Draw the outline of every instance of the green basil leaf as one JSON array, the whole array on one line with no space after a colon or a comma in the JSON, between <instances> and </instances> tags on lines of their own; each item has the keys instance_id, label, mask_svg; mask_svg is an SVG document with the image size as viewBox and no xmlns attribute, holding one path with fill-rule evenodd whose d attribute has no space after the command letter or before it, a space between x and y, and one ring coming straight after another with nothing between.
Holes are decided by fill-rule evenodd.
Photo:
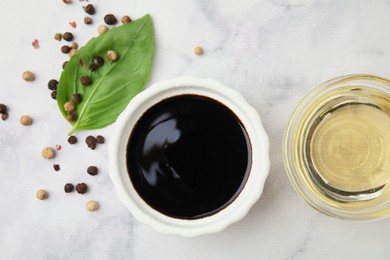
<instances>
[{"instance_id":1,"label":"green basil leaf","mask_svg":"<svg viewBox=\"0 0 390 260\"><path fill-rule=\"evenodd\" d=\"M113 28L97 37L93 38L72 57L69 61L61 75L57 90L57 102L60 110L65 118L69 115L64 109L65 102L71 101L72 94L81 93L82 101L76 107L75 112L78 118L75 122L69 122L73 127L69 134L70 135L78 130L85 130L101 128L113 123L125 108L131 99L143 89L149 78L152 64L152 60L154 49L154 42L153 27L150 15L147 15L130 23ZM93 71L88 71L88 64L92 63L95 56L101 56L104 60L104 65ZM119 56L118 60L111 63L104 57L109 50L115 51ZM85 75L89 76L92 80L92 84L88 86L83 86L80 81L80 78Z\"/></svg>"}]
</instances>

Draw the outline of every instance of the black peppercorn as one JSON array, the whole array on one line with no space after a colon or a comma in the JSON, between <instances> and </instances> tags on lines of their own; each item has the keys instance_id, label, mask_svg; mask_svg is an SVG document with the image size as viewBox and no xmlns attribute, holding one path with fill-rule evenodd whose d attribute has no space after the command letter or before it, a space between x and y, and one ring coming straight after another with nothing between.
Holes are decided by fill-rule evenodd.
<instances>
[{"instance_id":1,"label":"black peppercorn","mask_svg":"<svg viewBox=\"0 0 390 260\"><path fill-rule=\"evenodd\" d=\"M56 99L57 93L57 91L55 90L51 92L51 97L54 99Z\"/></svg>"},{"instance_id":2,"label":"black peppercorn","mask_svg":"<svg viewBox=\"0 0 390 260\"><path fill-rule=\"evenodd\" d=\"M77 93L75 94L73 94L72 97L72 102L76 104L81 102L81 94Z\"/></svg>"},{"instance_id":3,"label":"black peppercorn","mask_svg":"<svg viewBox=\"0 0 390 260\"><path fill-rule=\"evenodd\" d=\"M112 14L107 14L104 18L105 23L109 25L113 25L117 23L117 21L116 17Z\"/></svg>"},{"instance_id":4,"label":"black peppercorn","mask_svg":"<svg viewBox=\"0 0 390 260\"><path fill-rule=\"evenodd\" d=\"M103 136L99 135L96 137L98 143L101 144L103 144L105 142L105 138Z\"/></svg>"},{"instance_id":5,"label":"black peppercorn","mask_svg":"<svg viewBox=\"0 0 390 260\"><path fill-rule=\"evenodd\" d=\"M68 62L69 61L65 61L62 65L63 70L64 70Z\"/></svg>"},{"instance_id":6,"label":"black peppercorn","mask_svg":"<svg viewBox=\"0 0 390 260\"><path fill-rule=\"evenodd\" d=\"M102 66L104 63L104 59L102 57L98 56L93 58L93 63L98 67Z\"/></svg>"},{"instance_id":7,"label":"black peppercorn","mask_svg":"<svg viewBox=\"0 0 390 260\"><path fill-rule=\"evenodd\" d=\"M87 136L86 138L86 142L87 144L92 143L96 143L97 141L95 137L93 136Z\"/></svg>"},{"instance_id":8,"label":"black peppercorn","mask_svg":"<svg viewBox=\"0 0 390 260\"><path fill-rule=\"evenodd\" d=\"M64 40L68 41L72 41L74 38L73 34L69 32L65 32L62 37Z\"/></svg>"},{"instance_id":9,"label":"black peppercorn","mask_svg":"<svg viewBox=\"0 0 390 260\"><path fill-rule=\"evenodd\" d=\"M90 77L86 76L82 76L80 79L81 84L85 86L87 86L91 84L91 80Z\"/></svg>"},{"instance_id":10,"label":"black peppercorn","mask_svg":"<svg viewBox=\"0 0 390 260\"><path fill-rule=\"evenodd\" d=\"M84 11L89 14L91 15L95 14L95 9L93 5L91 4L86 5L88 6L83 7Z\"/></svg>"},{"instance_id":11,"label":"black peppercorn","mask_svg":"<svg viewBox=\"0 0 390 260\"><path fill-rule=\"evenodd\" d=\"M84 183L80 183L76 185L76 191L80 194L85 194L87 192L88 188L88 186Z\"/></svg>"},{"instance_id":12,"label":"black peppercorn","mask_svg":"<svg viewBox=\"0 0 390 260\"><path fill-rule=\"evenodd\" d=\"M61 47L61 52L65 54L68 54L70 52L71 48L70 46L65 45Z\"/></svg>"},{"instance_id":13,"label":"black peppercorn","mask_svg":"<svg viewBox=\"0 0 390 260\"><path fill-rule=\"evenodd\" d=\"M77 143L77 138L74 136L70 136L68 139L68 143L70 144L74 144Z\"/></svg>"},{"instance_id":14,"label":"black peppercorn","mask_svg":"<svg viewBox=\"0 0 390 260\"><path fill-rule=\"evenodd\" d=\"M98 168L95 166L89 166L87 170L87 173L92 176L94 176L98 174Z\"/></svg>"},{"instance_id":15,"label":"black peppercorn","mask_svg":"<svg viewBox=\"0 0 390 260\"><path fill-rule=\"evenodd\" d=\"M64 187L65 192L68 193L73 192L74 188L73 184L69 183L67 183Z\"/></svg>"},{"instance_id":16,"label":"black peppercorn","mask_svg":"<svg viewBox=\"0 0 390 260\"><path fill-rule=\"evenodd\" d=\"M1 119L4 121L8 119L8 113L6 112L1 115Z\"/></svg>"},{"instance_id":17,"label":"black peppercorn","mask_svg":"<svg viewBox=\"0 0 390 260\"><path fill-rule=\"evenodd\" d=\"M58 164L54 164L53 167L55 171L59 171L60 170L60 166Z\"/></svg>"},{"instance_id":18,"label":"black peppercorn","mask_svg":"<svg viewBox=\"0 0 390 260\"><path fill-rule=\"evenodd\" d=\"M96 138L92 136L88 136L85 141L88 147L93 150L95 149L97 144L97 140Z\"/></svg>"},{"instance_id":19,"label":"black peppercorn","mask_svg":"<svg viewBox=\"0 0 390 260\"><path fill-rule=\"evenodd\" d=\"M88 65L88 70L93 71L94 71L98 68L97 67L94 63L92 63Z\"/></svg>"},{"instance_id":20,"label":"black peppercorn","mask_svg":"<svg viewBox=\"0 0 390 260\"><path fill-rule=\"evenodd\" d=\"M77 120L77 116L74 112L70 112L67 116L68 121L73 122Z\"/></svg>"},{"instance_id":21,"label":"black peppercorn","mask_svg":"<svg viewBox=\"0 0 390 260\"><path fill-rule=\"evenodd\" d=\"M51 90L57 90L58 81L54 79L51 79L48 83L48 88Z\"/></svg>"},{"instance_id":22,"label":"black peppercorn","mask_svg":"<svg viewBox=\"0 0 390 260\"><path fill-rule=\"evenodd\" d=\"M2 104L0 104L0 114L3 114L7 112L7 108L6 105Z\"/></svg>"}]
</instances>

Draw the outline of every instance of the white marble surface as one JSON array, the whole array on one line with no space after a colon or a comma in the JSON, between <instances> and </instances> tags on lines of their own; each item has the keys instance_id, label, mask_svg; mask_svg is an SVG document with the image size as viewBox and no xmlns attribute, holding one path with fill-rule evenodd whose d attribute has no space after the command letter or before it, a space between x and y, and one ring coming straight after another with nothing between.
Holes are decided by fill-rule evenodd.
<instances>
[{"instance_id":1,"label":"white marble surface","mask_svg":"<svg viewBox=\"0 0 390 260\"><path fill-rule=\"evenodd\" d=\"M319 213L307 205L293 190L284 172L281 153L281 140L288 117L298 100L311 88L323 81L339 75L362 72L390 77L390 0L341 0L337 1L289 0L248 0L234 1L212 0L127 0L93 1L97 9L94 26L87 26L82 23L84 14L81 8L85 1L67 6L60 0L37 0L33 1L0 1L1 38L0 87L0 103L6 103L10 108L8 121L0 123L0 259L369 259L389 259L389 245L390 219L372 223L352 223L330 218ZM118 201L107 171L107 144L99 146L96 151L90 151L82 141L89 134L103 134L109 141L112 128L77 133L80 143L72 147L66 143L68 124L61 116L45 85L50 78L58 78L61 71L60 66L66 57L58 51L62 44L52 40L54 33L68 30L73 31L80 45L96 34L96 28L108 11L120 16L126 14L136 18L148 12L153 16L156 33L156 53L152 76L148 85L158 81L184 75L213 78L241 92L260 114L271 141L271 171L262 197L245 218L218 234L189 239L158 234L154 230L135 221L129 211ZM40 151L44 146L57 144L64 146L54 161L63 167L58 174L52 170L52 162L41 159ZM87 195L64 194L63 185L67 182L77 183L81 181L88 183L91 189ZM98 200L102 207L98 212L90 213L85 210L85 202L90 199ZM37 80L32 83L22 82L21 73L28 69L36 72ZM33 126L23 127L18 123L21 114L30 114L34 120ZM35 190L46 188L51 196L46 202L35 199ZM85 174L86 166L94 164L100 167L101 172L96 178ZM193 48L198 45L205 47L205 54L200 57L193 55ZM41 47L35 51L30 44L34 38L40 39ZM67 23L74 20L79 24L74 31Z\"/></svg>"}]
</instances>

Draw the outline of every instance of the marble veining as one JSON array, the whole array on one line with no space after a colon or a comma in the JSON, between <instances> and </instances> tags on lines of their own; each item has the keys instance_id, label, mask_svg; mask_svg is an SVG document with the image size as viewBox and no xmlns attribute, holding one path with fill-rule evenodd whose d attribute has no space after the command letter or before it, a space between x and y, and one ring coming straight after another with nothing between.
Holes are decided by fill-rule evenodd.
<instances>
[{"instance_id":1,"label":"marble veining","mask_svg":"<svg viewBox=\"0 0 390 260\"><path fill-rule=\"evenodd\" d=\"M162 1L140 0L90 0L97 8L93 26L85 26L81 20L86 16L81 7L87 2L74 0L72 5L66 5L59 1L36 0L32 1L0 1L0 20L2 25L0 75L0 103L6 103L10 108L10 117L6 122L0 121L0 257L4 259L366 259L389 259L388 234L390 230L390 219L372 223L352 223L330 218L312 209L293 190L284 172L281 150L283 132L289 116L296 104L306 92L319 83L337 76L354 73L368 73L390 77L390 0L341 0L337 1L281 0L248 0L234 1L212 0L176 0ZM66 142L69 125L62 117L46 86L48 79L60 77L62 63L68 58L59 51L64 42L53 41L55 32L73 31L80 46L93 36L106 13L112 13L120 17L126 13L135 19L149 12L155 21L156 49L152 75L148 85L161 80L174 78L183 75L213 78L239 91L258 110L270 139L271 170L263 195L244 219L220 233L191 239L162 235L136 221L130 213L118 200L108 174L108 157L107 144L101 145L94 151L90 151L83 142L86 136L101 134L109 141L113 126L99 130L76 133L80 142L71 148ZM66 182L78 183L83 181L90 185L90 191L86 195L65 194L62 189ZM60 144L64 147L53 162L42 160L40 153L43 146ZM85 202L91 199L97 200L102 207L95 213L85 211ZM22 82L21 75L25 69L36 72L37 78L33 83ZM42 202L35 199L35 190L45 188L50 194L49 200ZM22 127L18 120L22 114L29 114L35 122L29 127ZM101 173L93 178L84 172L89 165L97 165ZM193 48L201 45L206 52L201 56L194 56ZM35 51L31 45L32 39L39 39L41 47ZM52 163L61 164L61 172L53 172ZM69 27L69 21L76 21L79 26L75 30Z\"/></svg>"}]
</instances>

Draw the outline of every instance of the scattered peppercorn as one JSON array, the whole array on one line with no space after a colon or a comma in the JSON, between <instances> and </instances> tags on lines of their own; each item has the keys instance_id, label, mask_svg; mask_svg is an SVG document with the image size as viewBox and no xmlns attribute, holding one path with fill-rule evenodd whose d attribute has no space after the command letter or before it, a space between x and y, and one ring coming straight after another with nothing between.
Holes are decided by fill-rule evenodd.
<instances>
[{"instance_id":1,"label":"scattered peppercorn","mask_svg":"<svg viewBox=\"0 0 390 260\"><path fill-rule=\"evenodd\" d=\"M128 16L126 15L122 17L121 20L122 24L126 24L131 22L133 20Z\"/></svg>"},{"instance_id":2,"label":"scattered peppercorn","mask_svg":"<svg viewBox=\"0 0 390 260\"><path fill-rule=\"evenodd\" d=\"M57 33L54 35L54 39L58 41L61 41L62 39L62 34L61 33Z\"/></svg>"},{"instance_id":3,"label":"scattered peppercorn","mask_svg":"<svg viewBox=\"0 0 390 260\"><path fill-rule=\"evenodd\" d=\"M64 0L62 1L66 4L71 4L72 2L72 0Z\"/></svg>"},{"instance_id":4,"label":"scattered peppercorn","mask_svg":"<svg viewBox=\"0 0 390 260\"><path fill-rule=\"evenodd\" d=\"M32 43L32 47L33 45L34 49L36 49L40 47L39 45L39 41L36 39L35 38L33 42Z\"/></svg>"},{"instance_id":5,"label":"scattered peppercorn","mask_svg":"<svg viewBox=\"0 0 390 260\"><path fill-rule=\"evenodd\" d=\"M3 104L0 104L0 114L6 113L7 111L7 106Z\"/></svg>"},{"instance_id":6,"label":"scattered peppercorn","mask_svg":"<svg viewBox=\"0 0 390 260\"><path fill-rule=\"evenodd\" d=\"M69 56L72 57L75 55L76 55L77 51L77 49L71 48L70 53L69 51Z\"/></svg>"},{"instance_id":7,"label":"scattered peppercorn","mask_svg":"<svg viewBox=\"0 0 390 260\"><path fill-rule=\"evenodd\" d=\"M63 148L62 147L61 145L56 145L56 150L59 151Z\"/></svg>"},{"instance_id":8,"label":"scattered peppercorn","mask_svg":"<svg viewBox=\"0 0 390 260\"><path fill-rule=\"evenodd\" d=\"M72 41L74 38L73 34L70 32L65 32L62 36L63 39L67 41Z\"/></svg>"},{"instance_id":9,"label":"scattered peppercorn","mask_svg":"<svg viewBox=\"0 0 390 260\"><path fill-rule=\"evenodd\" d=\"M76 191L80 194L85 194L87 192L88 188L88 186L84 183L80 183L76 185Z\"/></svg>"},{"instance_id":10,"label":"scattered peppercorn","mask_svg":"<svg viewBox=\"0 0 390 260\"><path fill-rule=\"evenodd\" d=\"M99 135L96 137L98 143L101 144L103 144L105 142L105 138L103 136Z\"/></svg>"},{"instance_id":11,"label":"scattered peppercorn","mask_svg":"<svg viewBox=\"0 0 390 260\"><path fill-rule=\"evenodd\" d=\"M94 71L98 68L97 67L94 63L92 63L88 65L88 70L93 71Z\"/></svg>"},{"instance_id":12,"label":"scattered peppercorn","mask_svg":"<svg viewBox=\"0 0 390 260\"><path fill-rule=\"evenodd\" d=\"M77 116L74 112L70 112L67 116L67 120L71 122L73 122L77 120Z\"/></svg>"},{"instance_id":13,"label":"scattered peppercorn","mask_svg":"<svg viewBox=\"0 0 390 260\"><path fill-rule=\"evenodd\" d=\"M88 211L96 211L99 207L98 203L95 201L93 201L91 200L87 202L86 207Z\"/></svg>"},{"instance_id":14,"label":"scattered peppercorn","mask_svg":"<svg viewBox=\"0 0 390 260\"><path fill-rule=\"evenodd\" d=\"M44 190L38 190L36 193L36 195L37 199L42 200L44 200L48 198L48 193Z\"/></svg>"},{"instance_id":15,"label":"scattered peppercorn","mask_svg":"<svg viewBox=\"0 0 390 260\"><path fill-rule=\"evenodd\" d=\"M72 28L76 28L77 26L76 22L74 21L68 23Z\"/></svg>"},{"instance_id":16,"label":"scattered peppercorn","mask_svg":"<svg viewBox=\"0 0 390 260\"><path fill-rule=\"evenodd\" d=\"M78 49L78 44L75 42L73 42L71 46L72 49Z\"/></svg>"},{"instance_id":17,"label":"scattered peppercorn","mask_svg":"<svg viewBox=\"0 0 390 260\"><path fill-rule=\"evenodd\" d=\"M101 34L108 31L108 27L107 27L104 25L100 25L97 30L99 34Z\"/></svg>"},{"instance_id":18,"label":"scattered peppercorn","mask_svg":"<svg viewBox=\"0 0 390 260\"><path fill-rule=\"evenodd\" d=\"M65 61L62 65L63 71L68 63L68 61Z\"/></svg>"},{"instance_id":19,"label":"scattered peppercorn","mask_svg":"<svg viewBox=\"0 0 390 260\"><path fill-rule=\"evenodd\" d=\"M92 176L94 176L98 174L98 168L95 166L89 166L87 170L87 173Z\"/></svg>"},{"instance_id":20,"label":"scattered peppercorn","mask_svg":"<svg viewBox=\"0 0 390 260\"><path fill-rule=\"evenodd\" d=\"M77 93L75 94L73 94L72 97L72 102L76 104L81 102L81 94Z\"/></svg>"},{"instance_id":21,"label":"scattered peppercorn","mask_svg":"<svg viewBox=\"0 0 390 260\"><path fill-rule=\"evenodd\" d=\"M118 56L116 52L112 50L109 50L106 55L106 57L109 62L113 62L117 60L118 58Z\"/></svg>"},{"instance_id":22,"label":"scattered peppercorn","mask_svg":"<svg viewBox=\"0 0 390 260\"><path fill-rule=\"evenodd\" d=\"M26 81L33 81L35 79L35 75L30 71L25 71L24 73L23 71L22 78Z\"/></svg>"},{"instance_id":23,"label":"scattered peppercorn","mask_svg":"<svg viewBox=\"0 0 390 260\"><path fill-rule=\"evenodd\" d=\"M93 64L94 64L98 67L102 66L104 63L104 59L102 57L98 56L96 57L94 57L93 60Z\"/></svg>"},{"instance_id":24,"label":"scattered peppercorn","mask_svg":"<svg viewBox=\"0 0 390 260\"><path fill-rule=\"evenodd\" d=\"M8 118L8 113L6 112L4 113L2 113L1 118L3 121L7 120Z\"/></svg>"},{"instance_id":25,"label":"scattered peppercorn","mask_svg":"<svg viewBox=\"0 0 390 260\"><path fill-rule=\"evenodd\" d=\"M73 184L69 183L67 183L64 187L64 191L67 193L73 192L74 188Z\"/></svg>"},{"instance_id":26,"label":"scattered peppercorn","mask_svg":"<svg viewBox=\"0 0 390 260\"><path fill-rule=\"evenodd\" d=\"M92 61L94 63L89 64L88 67L89 70L92 71L96 70L97 68L103 66L104 62L103 58L98 56L92 59Z\"/></svg>"},{"instance_id":27,"label":"scattered peppercorn","mask_svg":"<svg viewBox=\"0 0 390 260\"><path fill-rule=\"evenodd\" d=\"M74 103L70 102L65 102L64 106L64 110L67 112L71 112L74 111L75 107Z\"/></svg>"},{"instance_id":28,"label":"scattered peppercorn","mask_svg":"<svg viewBox=\"0 0 390 260\"><path fill-rule=\"evenodd\" d=\"M105 23L109 25L113 25L117 23L117 21L116 17L112 14L107 14L106 16L105 14L104 21Z\"/></svg>"},{"instance_id":29,"label":"scattered peppercorn","mask_svg":"<svg viewBox=\"0 0 390 260\"><path fill-rule=\"evenodd\" d=\"M93 5L91 4L86 5L88 6L83 7L84 11L89 14L91 15L95 14L95 9Z\"/></svg>"},{"instance_id":30,"label":"scattered peppercorn","mask_svg":"<svg viewBox=\"0 0 390 260\"><path fill-rule=\"evenodd\" d=\"M48 89L52 90L56 90L57 89L58 81L54 79L51 79L48 83Z\"/></svg>"},{"instance_id":31,"label":"scattered peppercorn","mask_svg":"<svg viewBox=\"0 0 390 260\"><path fill-rule=\"evenodd\" d=\"M71 144L73 144L77 143L77 139L76 136L70 136L68 139L68 143Z\"/></svg>"},{"instance_id":32,"label":"scattered peppercorn","mask_svg":"<svg viewBox=\"0 0 390 260\"><path fill-rule=\"evenodd\" d=\"M50 147L45 147L42 151L42 156L46 159L50 159L54 158L56 154L55 150Z\"/></svg>"},{"instance_id":33,"label":"scattered peppercorn","mask_svg":"<svg viewBox=\"0 0 390 260\"><path fill-rule=\"evenodd\" d=\"M25 126L31 125L32 121L31 117L30 117L27 115L23 115L20 119L20 123Z\"/></svg>"},{"instance_id":34,"label":"scattered peppercorn","mask_svg":"<svg viewBox=\"0 0 390 260\"><path fill-rule=\"evenodd\" d=\"M7 106L3 104L0 104L0 112L2 120L4 121L8 119Z\"/></svg>"},{"instance_id":35,"label":"scattered peppercorn","mask_svg":"<svg viewBox=\"0 0 390 260\"><path fill-rule=\"evenodd\" d=\"M60 165L56 164L54 164L53 167L55 171L60 171Z\"/></svg>"},{"instance_id":36,"label":"scattered peppercorn","mask_svg":"<svg viewBox=\"0 0 390 260\"><path fill-rule=\"evenodd\" d=\"M91 136L87 136L86 138L86 142L87 144L92 143L96 143L97 141L95 137L90 135Z\"/></svg>"},{"instance_id":37,"label":"scattered peppercorn","mask_svg":"<svg viewBox=\"0 0 390 260\"><path fill-rule=\"evenodd\" d=\"M88 17L85 17L84 19L84 23L88 25L93 23L93 22L92 18Z\"/></svg>"},{"instance_id":38,"label":"scattered peppercorn","mask_svg":"<svg viewBox=\"0 0 390 260\"><path fill-rule=\"evenodd\" d=\"M95 150L97 144L97 140L96 138L92 136L88 136L85 141L87 145L90 149Z\"/></svg>"},{"instance_id":39,"label":"scattered peppercorn","mask_svg":"<svg viewBox=\"0 0 390 260\"><path fill-rule=\"evenodd\" d=\"M80 79L81 84L85 86L87 86L91 84L91 80L90 77L86 76L82 76Z\"/></svg>"},{"instance_id":40,"label":"scattered peppercorn","mask_svg":"<svg viewBox=\"0 0 390 260\"><path fill-rule=\"evenodd\" d=\"M56 99L57 93L57 91L55 90L51 92L51 97L54 99Z\"/></svg>"},{"instance_id":41,"label":"scattered peppercorn","mask_svg":"<svg viewBox=\"0 0 390 260\"><path fill-rule=\"evenodd\" d=\"M203 49L201 47L197 47L194 49L194 53L197 55L202 55L203 53Z\"/></svg>"},{"instance_id":42,"label":"scattered peppercorn","mask_svg":"<svg viewBox=\"0 0 390 260\"><path fill-rule=\"evenodd\" d=\"M65 45L61 47L61 52L65 54L67 54L71 51L71 47L66 45Z\"/></svg>"}]
</instances>

